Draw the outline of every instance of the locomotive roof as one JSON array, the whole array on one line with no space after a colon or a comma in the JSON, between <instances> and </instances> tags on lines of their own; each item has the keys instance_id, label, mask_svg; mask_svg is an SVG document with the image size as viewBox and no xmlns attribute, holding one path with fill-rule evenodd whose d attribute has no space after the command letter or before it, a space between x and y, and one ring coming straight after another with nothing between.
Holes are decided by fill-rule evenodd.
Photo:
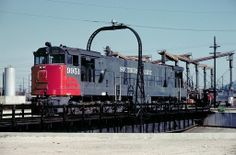
<instances>
[{"instance_id":1,"label":"locomotive roof","mask_svg":"<svg viewBox=\"0 0 236 155\"><path fill-rule=\"evenodd\" d=\"M79 55L77 54L83 55L87 55L97 57L101 57L101 53L96 51L88 51L84 49L76 48L64 47L66 48L62 48L62 49L72 55Z\"/></svg>"},{"instance_id":2,"label":"locomotive roof","mask_svg":"<svg viewBox=\"0 0 236 155\"><path fill-rule=\"evenodd\" d=\"M34 55L38 56L42 55L51 54L65 54L66 52L72 55L86 55L96 57L101 57L101 53L100 52L92 51L88 51L84 49L77 48L73 48L64 46L54 46L52 47L45 47L39 48L35 53L34 51Z\"/></svg>"},{"instance_id":3,"label":"locomotive roof","mask_svg":"<svg viewBox=\"0 0 236 155\"><path fill-rule=\"evenodd\" d=\"M84 49L76 48L74 48L63 46L62 45L60 46L44 47L40 48L35 52L34 53L35 56L41 56L49 54L62 54L69 53L71 55L82 55L94 57L98 57L96 58L102 57L101 53L96 51L88 51ZM175 66L164 64L160 64L161 66L172 67L174 70L179 71L183 71L184 69L184 68L179 66ZM150 62L146 62L147 64L151 64Z\"/></svg>"}]
</instances>

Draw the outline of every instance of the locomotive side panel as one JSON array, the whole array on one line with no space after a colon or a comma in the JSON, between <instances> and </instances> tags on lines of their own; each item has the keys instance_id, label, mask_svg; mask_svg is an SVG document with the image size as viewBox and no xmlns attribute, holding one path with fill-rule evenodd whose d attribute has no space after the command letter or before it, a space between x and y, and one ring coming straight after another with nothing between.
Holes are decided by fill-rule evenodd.
<instances>
[{"instance_id":1,"label":"locomotive side panel","mask_svg":"<svg viewBox=\"0 0 236 155\"><path fill-rule=\"evenodd\" d=\"M124 97L134 97L134 93L136 85L137 71L137 62L135 61L126 60L113 57L108 57L104 56L103 58L97 59L95 60L96 78L95 83L85 83L83 89L86 95L98 95L96 96L103 95L112 96L116 99L120 100ZM181 96L185 97L186 94L183 87L180 85L178 80L182 80L182 76L177 79L176 72L183 74L182 73L183 69L180 67L176 67L164 65L160 65L148 63L144 63L144 73L145 93L147 101L152 101L155 97L170 98L168 97L177 98Z\"/></svg>"}]
</instances>

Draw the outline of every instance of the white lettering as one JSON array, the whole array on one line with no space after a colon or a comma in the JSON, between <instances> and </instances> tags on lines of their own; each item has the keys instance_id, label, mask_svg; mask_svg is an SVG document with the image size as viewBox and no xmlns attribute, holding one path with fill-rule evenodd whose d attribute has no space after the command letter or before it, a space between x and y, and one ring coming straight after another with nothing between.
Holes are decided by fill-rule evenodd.
<instances>
[{"instance_id":1,"label":"white lettering","mask_svg":"<svg viewBox=\"0 0 236 155\"><path fill-rule=\"evenodd\" d=\"M120 68L120 72L129 73L137 74L137 70L138 71L136 68L126 67L121 66ZM152 75L152 70L144 70L144 75Z\"/></svg>"},{"instance_id":2,"label":"white lettering","mask_svg":"<svg viewBox=\"0 0 236 155\"><path fill-rule=\"evenodd\" d=\"M70 68L67 68L67 74L70 74Z\"/></svg>"},{"instance_id":3,"label":"white lettering","mask_svg":"<svg viewBox=\"0 0 236 155\"><path fill-rule=\"evenodd\" d=\"M67 67L67 74L76 75L80 75L80 69L78 68L71 68Z\"/></svg>"}]
</instances>

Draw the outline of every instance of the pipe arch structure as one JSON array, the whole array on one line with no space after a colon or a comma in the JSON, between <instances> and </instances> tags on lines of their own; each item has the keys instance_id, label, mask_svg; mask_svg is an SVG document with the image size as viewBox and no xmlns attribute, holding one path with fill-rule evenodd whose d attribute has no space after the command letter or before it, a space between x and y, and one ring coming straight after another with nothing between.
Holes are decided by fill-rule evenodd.
<instances>
[{"instance_id":1,"label":"pipe arch structure","mask_svg":"<svg viewBox=\"0 0 236 155\"><path fill-rule=\"evenodd\" d=\"M92 42L96 35L102 31L107 31L118 30L127 29L131 31L135 36L137 40L138 44L138 69L136 83L135 101L135 103L139 103L141 104L145 103L145 99L144 84L144 73L143 75L144 66L142 60L142 43L139 34L132 28L123 24L113 24L112 26L108 26L102 27L93 32L89 39L87 43L87 47L86 48L89 52L91 49Z\"/></svg>"}]
</instances>

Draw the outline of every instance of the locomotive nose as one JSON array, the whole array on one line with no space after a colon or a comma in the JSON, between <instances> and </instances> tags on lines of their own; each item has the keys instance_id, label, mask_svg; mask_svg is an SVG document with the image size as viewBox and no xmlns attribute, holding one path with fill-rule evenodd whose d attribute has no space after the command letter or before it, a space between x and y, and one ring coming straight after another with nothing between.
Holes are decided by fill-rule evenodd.
<instances>
[{"instance_id":1,"label":"locomotive nose","mask_svg":"<svg viewBox=\"0 0 236 155\"><path fill-rule=\"evenodd\" d=\"M40 66L39 68L41 69L38 71L37 80L39 82L47 82L47 69L46 71L45 66Z\"/></svg>"},{"instance_id":2,"label":"locomotive nose","mask_svg":"<svg viewBox=\"0 0 236 155\"><path fill-rule=\"evenodd\" d=\"M43 66L38 66L34 68L33 67L33 71L32 76L33 74L32 81L33 91L37 92L36 93L36 94L40 94L42 95L47 91L48 87L48 80L46 66L41 65Z\"/></svg>"}]
</instances>

